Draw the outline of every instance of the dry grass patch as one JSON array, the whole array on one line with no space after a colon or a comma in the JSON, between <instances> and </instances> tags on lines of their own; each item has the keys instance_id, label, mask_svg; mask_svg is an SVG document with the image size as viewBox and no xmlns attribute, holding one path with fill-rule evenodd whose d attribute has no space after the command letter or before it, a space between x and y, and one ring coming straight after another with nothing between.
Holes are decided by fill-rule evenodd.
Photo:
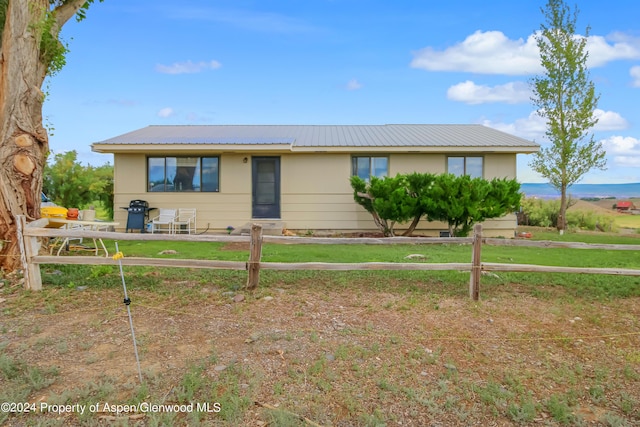
<instances>
[{"instance_id":1,"label":"dry grass patch","mask_svg":"<svg viewBox=\"0 0 640 427\"><path fill-rule=\"evenodd\" d=\"M567 297L562 288L548 287L544 297L534 297L528 288L508 284L483 290L482 301L475 303L463 297L418 291L369 289L365 281L340 286L308 280L302 285L272 284L235 303L229 290L187 281L166 283L153 291L131 287L132 309L145 383L139 386L127 315L119 289L74 289L46 288L42 293L25 295L16 289L3 295L0 339L3 349L1 384L28 384L28 368L53 373L27 393L29 402L136 404L142 402L179 404L220 402L221 412L122 414L130 425L192 424L213 425L305 425L300 416L325 426L424 425L505 425L541 423L555 425L596 422L602 425L637 425L640 421L640 298L588 301ZM4 415L5 425L56 421L52 414ZM60 419L68 424L93 423L115 414L100 413L66 415Z\"/></svg>"}]
</instances>

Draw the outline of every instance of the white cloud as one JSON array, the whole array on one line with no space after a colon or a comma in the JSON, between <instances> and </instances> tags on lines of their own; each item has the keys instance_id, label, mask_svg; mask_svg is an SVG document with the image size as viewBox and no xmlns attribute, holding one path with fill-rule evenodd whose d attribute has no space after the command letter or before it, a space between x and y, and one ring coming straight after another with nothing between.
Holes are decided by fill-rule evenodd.
<instances>
[{"instance_id":1,"label":"white cloud","mask_svg":"<svg viewBox=\"0 0 640 427\"><path fill-rule=\"evenodd\" d=\"M520 38L516 40L509 39L505 34L499 31L477 31L461 42L440 51L428 46L414 53L414 58L411 63L411 67L423 69L429 71L461 71L485 74L520 75L537 74L543 71L540 65L539 52L534 35L530 35L526 40ZM625 59L640 59L640 40L628 37L618 33L612 35L607 38L600 36L589 36L587 43L587 49L589 53L588 66L593 67L601 66L611 61Z\"/></svg>"},{"instance_id":2,"label":"white cloud","mask_svg":"<svg viewBox=\"0 0 640 427\"><path fill-rule=\"evenodd\" d=\"M588 66L593 67L597 67L602 66L609 62L617 60L628 60L640 58L640 40L625 36L620 33L615 33L607 38L613 43L609 43L605 37L599 36L589 36L587 42L586 48L589 53Z\"/></svg>"},{"instance_id":3,"label":"white cloud","mask_svg":"<svg viewBox=\"0 0 640 427\"><path fill-rule=\"evenodd\" d=\"M505 74L512 75L536 73L540 67L535 39L531 35L525 42L523 39L511 40L499 31L477 31L461 42L442 51L438 51L431 47L427 47L415 52L411 67L423 69L430 71L463 71L487 74Z\"/></svg>"},{"instance_id":4,"label":"white cloud","mask_svg":"<svg viewBox=\"0 0 640 427\"><path fill-rule=\"evenodd\" d=\"M633 87L640 87L640 66L633 66L630 70L630 75L633 79L632 84Z\"/></svg>"},{"instance_id":5,"label":"white cloud","mask_svg":"<svg viewBox=\"0 0 640 427\"><path fill-rule=\"evenodd\" d=\"M492 86L482 85L477 85L473 82L468 80L450 87L447 92L448 99L469 104L478 104L496 102L503 102L511 104L526 102L530 100L531 93L527 84L523 82L510 82L503 85Z\"/></svg>"},{"instance_id":6,"label":"white cloud","mask_svg":"<svg viewBox=\"0 0 640 427\"><path fill-rule=\"evenodd\" d=\"M608 155L612 155L614 163L618 166L623 167L636 167L640 166L640 140L632 137L614 136L602 140L603 145Z\"/></svg>"},{"instance_id":7,"label":"white cloud","mask_svg":"<svg viewBox=\"0 0 640 427\"><path fill-rule=\"evenodd\" d=\"M640 167L640 156L636 157L626 156L614 156L613 160L616 165L622 167ZM636 180L638 179L637 176L633 179Z\"/></svg>"},{"instance_id":8,"label":"white cloud","mask_svg":"<svg viewBox=\"0 0 640 427\"><path fill-rule=\"evenodd\" d=\"M519 119L512 123L493 122L490 120L481 121L483 125L531 140L536 140L545 136L546 128L546 124L545 119L539 116L536 111L532 111L528 117Z\"/></svg>"},{"instance_id":9,"label":"white cloud","mask_svg":"<svg viewBox=\"0 0 640 427\"><path fill-rule=\"evenodd\" d=\"M608 153L613 154L619 155L619 154L636 156L640 157L640 140L632 137L612 136L602 141L604 146Z\"/></svg>"},{"instance_id":10,"label":"white cloud","mask_svg":"<svg viewBox=\"0 0 640 427\"><path fill-rule=\"evenodd\" d=\"M188 74L199 73L208 70L214 70L220 68L221 64L217 61L213 60L211 61L202 61L195 63L191 61L179 62L168 65L156 64L155 71L166 74Z\"/></svg>"},{"instance_id":11,"label":"white cloud","mask_svg":"<svg viewBox=\"0 0 640 427\"><path fill-rule=\"evenodd\" d=\"M347 83L346 88L346 90L351 91L360 89L364 86L356 79L352 79Z\"/></svg>"},{"instance_id":12,"label":"white cloud","mask_svg":"<svg viewBox=\"0 0 640 427\"><path fill-rule=\"evenodd\" d=\"M168 107L161 109L157 114L159 117L166 118L171 116L174 115L174 111L172 108Z\"/></svg>"},{"instance_id":13,"label":"white cloud","mask_svg":"<svg viewBox=\"0 0 640 427\"><path fill-rule=\"evenodd\" d=\"M494 128L526 139L535 140L546 139L546 132L547 130L546 119L538 115L536 111L532 111L528 117L515 120L513 123L495 122L488 120L483 120L481 123L486 126ZM593 130L598 131L605 131L625 129L628 127L627 121L619 114L615 112L596 109L593 114L600 119Z\"/></svg>"},{"instance_id":14,"label":"white cloud","mask_svg":"<svg viewBox=\"0 0 640 427\"><path fill-rule=\"evenodd\" d=\"M606 111L599 109L594 109L594 116L598 119L598 123L594 127L594 131L605 131L626 129L628 127L628 123L619 113L611 111Z\"/></svg>"}]
</instances>

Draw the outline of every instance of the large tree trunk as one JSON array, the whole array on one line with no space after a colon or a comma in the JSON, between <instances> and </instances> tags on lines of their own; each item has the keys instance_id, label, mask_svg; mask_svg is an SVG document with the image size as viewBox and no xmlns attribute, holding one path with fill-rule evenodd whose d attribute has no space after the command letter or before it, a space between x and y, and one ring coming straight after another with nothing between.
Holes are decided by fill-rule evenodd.
<instances>
[{"instance_id":1,"label":"large tree trunk","mask_svg":"<svg viewBox=\"0 0 640 427\"><path fill-rule=\"evenodd\" d=\"M54 21L50 31L53 38L58 41L59 30L88 0L68 0L57 2L54 11L50 0L8 0L4 25L1 29L0 42L0 237L2 244L0 250L0 268L4 271L14 271L19 265L19 254L16 215L25 215L28 221L39 218L43 170L49 149L47 133L42 124L42 107L45 98L41 88L48 71L48 64L44 62L41 50L42 31L44 31L44 20L47 12L53 12Z\"/></svg>"},{"instance_id":2,"label":"large tree trunk","mask_svg":"<svg viewBox=\"0 0 640 427\"><path fill-rule=\"evenodd\" d=\"M0 250L0 267L5 271L14 271L19 265L19 254L16 219L16 215L25 215L29 221L39 217L40 197L42 182L42 173L48 150L48 136L42 125L42 107L44 96L40 89L46 74L46 67L40 60L40 35L34 24L41 21L49 6L47 0L30 1L24 0L9 0L7 8L0 49L0 193L2 197L0 204L0 238L4 241Z\"/></svg>"}]
</instances>

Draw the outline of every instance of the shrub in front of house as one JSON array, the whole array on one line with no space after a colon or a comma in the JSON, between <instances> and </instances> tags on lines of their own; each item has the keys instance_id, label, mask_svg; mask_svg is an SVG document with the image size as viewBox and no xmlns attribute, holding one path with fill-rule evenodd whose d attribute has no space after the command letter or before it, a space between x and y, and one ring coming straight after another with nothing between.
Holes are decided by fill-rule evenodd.
<instances>
[{"instance_id":1,"label":"shrub in front of house","mask_svg":"<svg viewBox=\"0 0 640 427\"><path fill-rule=\"evenodd\" d=\"M351 185L354 191L354 200L368 211L372 216L376 225L385 236L394 236L393 226L397 223L412 221L404 235L410 235L417 225L419 220L424 217L427 221L438 221L447 222L450 236L468 236L474 224L492 218L498 218L519 209L522 196L519 183L513 179L492 179L472 178L467 175L459 176L452 174L411 173L382 178L372 177L368 182L357 176L351 176Z\"/></svg>"}]
</instances>

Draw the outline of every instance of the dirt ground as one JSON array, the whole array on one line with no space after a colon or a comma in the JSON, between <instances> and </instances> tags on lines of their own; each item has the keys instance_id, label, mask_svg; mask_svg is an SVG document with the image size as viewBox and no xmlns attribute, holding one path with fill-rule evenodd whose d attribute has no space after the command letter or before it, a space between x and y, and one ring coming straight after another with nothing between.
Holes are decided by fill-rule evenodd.
<instances>
[{"instance_id":1,"label":"dirt ground","mask_svg":"<svg viewBox=\"0 0 640 427\"><path fill-rule=\"evenodd\" d=\"M489 425L560 425L549 402L556 396L571 396L571 414L589 425L609 425L607 419L617 420L621 426L640 424L640 298L611 301L571 302L564 298L536 298L530 290L511 284L485 291L480 303L461 297L440 297L438 293L414 295L393 290L367 292L363 286L327 289L309 279L294 286L259 289L255 294L225 292L215 283L172 283L193 292L188 297L133 290L130 294L132 317L149 398L172 403L190 365L208 360L201 375L214 384L233 369L237 390L252 403L238 410L231 422L209 413L200 421L205 425L312 425L335 426L380 425L408 426ZM66 403L91 402L129 403L139 383L129 321L120 290L94 290L90 287L75 290L53 289L25 297L17 288L1 301L0 338L4 353L41 368L57 367L58 373L53 384L28 397L30 402L60 402L60 396L67 395ZM150 414L128 414L118 417L102 410L89 419L100 424L118 422L133 425L159 425ZM23 425L36 420L54 420L68 426L88 423L72 413L54 417L10 416L6 425ZM533 419L522 423L508 409L526 399L537 405ZM289 424L274 418L274 413L296 414L308 420ZM111 394L100 394L100 384L111 384ZM185 416L178 417L178 425L192 424ZM546 292L561 292L550 287Z\"/></svg>"},{"instance_id":2,"label":"dirt ground","mask_svg":"<svg viewBox=\"0 0 640 427\"><path fill-rule=\"evenodd\" d=\"M483 288L479 303L442 291L438 283L426 282L420 292L409 292L393 279L384 287L371 288L367 282L329 284L307 277L294 284L270 284L254 292L230 291L226 283L194 281L184 280L163 283L159 290L136 289L135 277L127 279L132 301L130 306L145 386L141 395L130 325L121 289L94 289L91 283L74 289L45 287L43 293L23 293L18 284L4 283L0 300L0 354L38 368L57 370L53 383L28 396L29 404L101 404L88 418L73 411L62 414L9 414L4 425L115 425L370 426L438 426L583 425L624 426L640 425L640 298L595 301L576 298L549 284L532 288L510 283ZM148 411L118 414L104 409L104 404L122 405L142 401L171 404L206 401L221 404L223 411L202 414L196 419L185 411L170 419ZM196 374L204 384L191 398L185 398L193 365L202 367ZM224 250L247 250L244 246L230 244ZM7 386L5 377L0 375L0 389Z\"/></svg>"}]
</instances>

